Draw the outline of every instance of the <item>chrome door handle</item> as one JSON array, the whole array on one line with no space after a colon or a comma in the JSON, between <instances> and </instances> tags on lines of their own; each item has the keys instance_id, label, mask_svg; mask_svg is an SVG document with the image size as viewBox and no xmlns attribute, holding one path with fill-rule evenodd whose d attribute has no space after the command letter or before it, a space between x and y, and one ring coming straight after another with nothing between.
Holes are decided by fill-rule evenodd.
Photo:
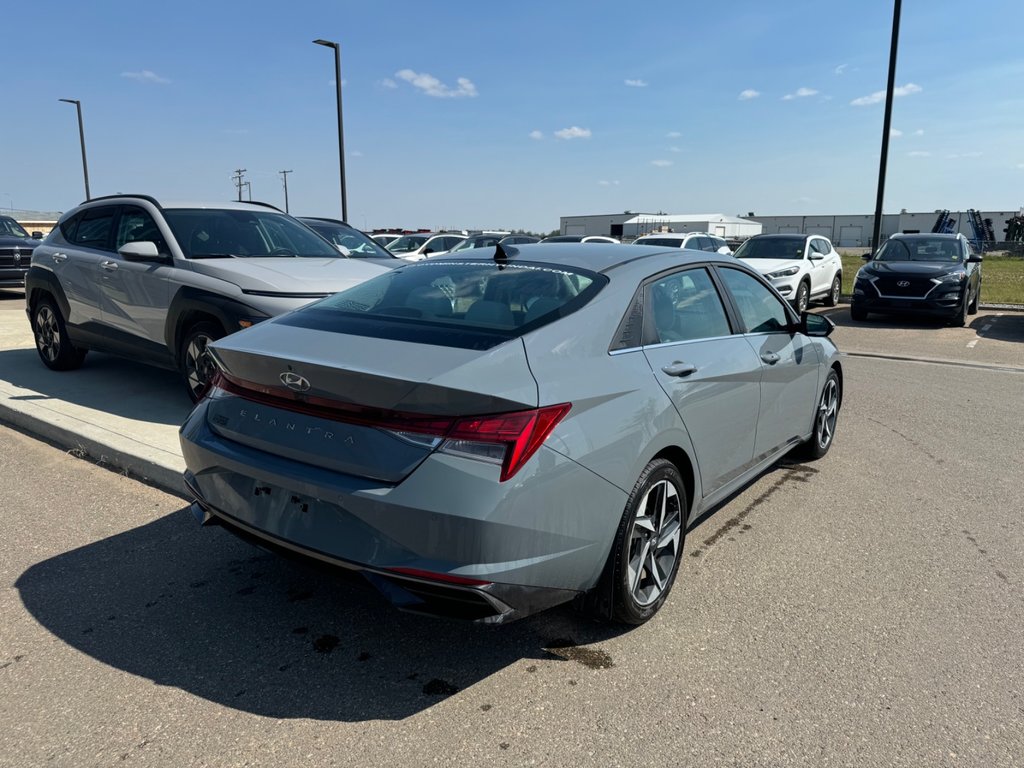
<instances>
[{"instance_id":1,"label":"chrome door handle","mask_svg":"<svg viewBox=\"0 0 1024 768\"><path fill-rule=\"evenodd\" d=\"M773 352L765 352L761 354L761 359L766 363L773 365L780 360L780 356Z\"/></svg>"},{"instance_id":2,"label":"chrome door handle","mask_svg":"<svg viewBox=\"0 0 1024 768\"><path fill-rule=\"evenodd\" d=\"M118 269L118 265L115 261L105 260L100 263L101 268L107 271L114 271Z\"/></svg>"},{"instance_id":3,"label":"chrome door handle","mask_svg":"<svg viewBox=\"0 0 1024 768\"><path fill-rule=\"evenodd\" d=\"M62 253L54 253L52 256L52 260L56 263L62 263L68 259L67 255Z\"/></svg>"},{"instance_id":4,"label":"chrome door handle","mask_svg":"<svg viewBox=\"0 0 1024 768\"><path fill-rule=\"evenodd\" d=\"M692 364L679 361L675 361L671 364L663 367L662 370L665 374L675 377L685 377L697 371L697 366Z\"/></svg>"}]
</instances>

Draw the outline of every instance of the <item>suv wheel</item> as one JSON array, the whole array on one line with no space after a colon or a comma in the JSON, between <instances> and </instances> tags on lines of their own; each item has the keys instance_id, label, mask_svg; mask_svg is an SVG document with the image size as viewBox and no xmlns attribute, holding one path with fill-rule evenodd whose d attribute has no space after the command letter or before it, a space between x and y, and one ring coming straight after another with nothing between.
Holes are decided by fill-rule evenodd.
<instances>
[{"instance_id":1,"label":"suv wheel","mask_svg":"<svg viewBox=\"0 0 1024 768\"><path fill-rule=\"evenodd\" d=\"M793 302L793 305L799 315L800 314L807 310L809 303L809 286L806 281L802 281L799 285Z\"/></svg>"},{"instance_id":2,"label":"suv wheel","mask_svg":"<svg viewBox=\"0 0 1024 768\"><path fill-rule=\"evenodd\" d=\"M64 320L56 303L50 296L45 296L36 303L32 318L32 325L37 351L43 363L52 370L65 371L80 367L86 355L87 350L76 348L68 337Z\"/></svg>"},{"instance_id":3,"label":"suv wheel","mask_svg":"<svg viewBox=\"0 0 1024 768\"><path fill-rule=\"evenodd\" d=\"M215 366L207 351L208 344L224 336L224 331L217 323L205 321L192 325L182 339L180 356L182 373L185 377L188 394L192 402L198 402L208 391L215 372Z\"/></svg>"},{"instance_id":4,"label":"suv wheel","mask_svg":"<svg viewBox=\"0 0 1024 768\"><path fill-rule=\"evenodd\" d=\"M837 306L839 302L841 293L841 273L837 273L834 278L828 294L825 300L826 306L833 307Z\"/></svg>"}]
</instances>

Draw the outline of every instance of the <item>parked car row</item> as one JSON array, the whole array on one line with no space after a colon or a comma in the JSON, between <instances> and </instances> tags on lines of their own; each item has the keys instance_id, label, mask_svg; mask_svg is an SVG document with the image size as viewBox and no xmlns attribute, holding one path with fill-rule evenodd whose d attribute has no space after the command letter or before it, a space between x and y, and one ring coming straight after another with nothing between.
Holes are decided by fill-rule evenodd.
<instances>
[{"instance_id":1,"label":"parked car row","mask_svg":"<svg viewBox=\"0 0 1024 768\"><path fill-rule=\"evenodd\" d=\"M22 287L30 262L32 253L42 237L41 232L34 232L30 235L14 218L6 215L0 215L0 287Z\"/></svg>"}]
</instances>

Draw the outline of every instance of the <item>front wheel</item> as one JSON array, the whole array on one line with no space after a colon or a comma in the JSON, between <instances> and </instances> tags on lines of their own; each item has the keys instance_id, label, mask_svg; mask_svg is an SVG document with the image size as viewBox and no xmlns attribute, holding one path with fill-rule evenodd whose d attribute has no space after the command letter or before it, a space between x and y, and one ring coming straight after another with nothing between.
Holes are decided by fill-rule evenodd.
<instances>
[{"instance_id":1,"label":"front wheel","mask_svg":"<svg viewBox=\"0 0 1024 768\"><path fill-rule=\"evenodd\" d=\"M860 322L866 321L868 317L868 312L861 306L855 302L851 304L851 319Z\"/></svg>"},{"instance_id":2,"label":"front wheel","mask_svg":"<svg viewBox=\"0 0 1024 768\"><path fill-rule=\"evenodd\" d=\"M825 305L831 307L837 306L839 302L841 294L841 274L837 273L833 280L828 294L825 300Z\"/></svg>"},{"instance_id":3,"label":"front wheel","mask_svg":"<svg viewBox=\"0 0 1024 768\"><path fill-rule=\"evenodd\" d=\"M806 459L815 460L824 457L828 452L834 439L841 400L841 390L838 376L834 370L830 370L816 408L814 426L814 431L810 439L799 448L800 452Z\"/></svg>"},{"instance_id":4,"label":"front wheel","mask_svg":"<svg viewBox=\"0 0 1024 768\"><path fill-rule=\"evenodd\" d=\"M966 319L968 312L968 296L965 295L955 314L949 319L949 325L955 327L962 327L966 325Z\"/></svg>"},{"instance_id":5,"label":"front wheel","mask_svg":"<svg viewBox=\"0 0 1024 768\"><path fill-rule=\"evenodd\" d=\"M185 378L188 395L193 403L198 402L206 393L211 385L215 370L215 365L207 350L209 344L225 335L221 327L215 322L199 322L189 328L182 341L180 360L182 372Z\"/></svg>"},{"instance_id":6,"label":"front wheel","mask_svg":"<svg viewBox=\"0 0 1024 768\"><path fill-rule=\"evenodd\" d=\"M794 307L798 314L801 314L807 310L809 303L809 287L807 282L801 282L798 287L793 303Z\"/></svg>"},{"instance_id":7,"label":"front wheel","mask_svg":"<svg viewBox=\"0 0 1024 768\"><path fill-rule=\"evenodd\" d=\"M665 602L673 584L679 567L684 542L687 504L685 487L678 469L669 460L657 459L647 465L637 481L626 505L613 547L612 556L613 589L612 616L616 621L638 626L653 617Z\"/></svg>"},{"instance_id":8,"label":"front wheel","mask_svg":"<svg viewBox=\"0 0 1024 768\"><path fill-rule=\"evenodd\" d=\"M980 294L980 281L978 286L973 299L970 303L968 307L967 312L969 315L973 315L977 314L979 308Z\"/></svg>"}]
</instances>

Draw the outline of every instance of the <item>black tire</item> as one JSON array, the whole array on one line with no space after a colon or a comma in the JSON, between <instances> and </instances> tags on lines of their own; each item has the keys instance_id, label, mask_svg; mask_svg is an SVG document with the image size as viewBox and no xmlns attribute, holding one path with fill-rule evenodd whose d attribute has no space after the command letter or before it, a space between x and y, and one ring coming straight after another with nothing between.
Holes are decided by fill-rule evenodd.
<instances>
[{"instance_id":1,"label":"black tire","mask_svg":"<svg viewBox=\"0 0 1024 768\"><path fill-rule=\"evenodd\" d=\"M806 281L802 281L798 286L796 294L793 301L793 306L799 315L808 309L810 290L809 285Z\"/></svg>"},{"instance_id":2,"label":"black tire","mask_svg":"<svg viewBox=\"0 0 1024 768\"><path fill-rule=\"evenodd\" d=\"M841 273L837 273L834 278L828 294L824 301L825 305L829 307L834 307L838 305L841 294L841 288L842 280Z\"/></svg>"},{"instance_id":3,"label":"black tire","mask_svg":"<svg viewBox=\"0 0 1024 768\"><path fill-rule=\"evenodd\" d=\"M68 336L65 321L55 301L47 294L38 300L33 309L31 324L35 340L36 349L44 365L53 370L60 371L72 370L81 366L88 351L74 346Z\"/></svg>"},{"instance_id":4,"label":"black tire","mask_svg":"<svg viewBox=\"0 0 1024 768\"><path fill-rule=\"evenodd\" d=\"M853 321L862 322L868 320L868 312L855 302L851 304L850 314Z\"/></svg>"},{"instance_id":5,"label":"black tire","mask_svg":"<svg viewBox=\"0 0 1024 768\"><path fill-rule=\"evenodd\" d=\"M186 389L192 402L198 402L206 394L212 381L215 368L211 358L206 353L207 344L223 337L225 333L217 322L202 321L192 325L183 336L180 349L180 364L182 373L185 378Z\"/></svg>"},{"instance_id":6,"label":"black tire","mask_svg":"<svg viewBox=\"0 0 1024 768\"><path fill-rule=\"evenodd\" d=\"M842 394L839 378L835 370L830 370L816 406L813 432L810 438L795 450L802 459L815 460L823 458L828 452L834 440L836 426L838 422L838 414L841 406Z\"/></svg>"},{"instance_id":7,"label":"black tire","mask_svg":"<svg viewBox=\"0 0 1024 768\"><path fill-rule=\"evenodd\" d=\"M980 281L973 299L970 303L967 310L967 314L972 315L976 315L979 309L980 295Z\"/></svg>"},{"instance_id":8,"label":"black tire","mask_svg":"<svg viewBox=\"0 0 1024 768\"><path fill-rule=\"evenodd\" d=\"M674 463L664 459L656 459L645 467L628 498L613 546L610 563L612 574L612 619L625 624L639 625L653 617L665 602L673 584L680 564L686 530L687 498L682 478ZM656 544L655 551L651 551L652 542ZM642 515L646 511L653 515Z\"/></svg>"}]
</instances>

